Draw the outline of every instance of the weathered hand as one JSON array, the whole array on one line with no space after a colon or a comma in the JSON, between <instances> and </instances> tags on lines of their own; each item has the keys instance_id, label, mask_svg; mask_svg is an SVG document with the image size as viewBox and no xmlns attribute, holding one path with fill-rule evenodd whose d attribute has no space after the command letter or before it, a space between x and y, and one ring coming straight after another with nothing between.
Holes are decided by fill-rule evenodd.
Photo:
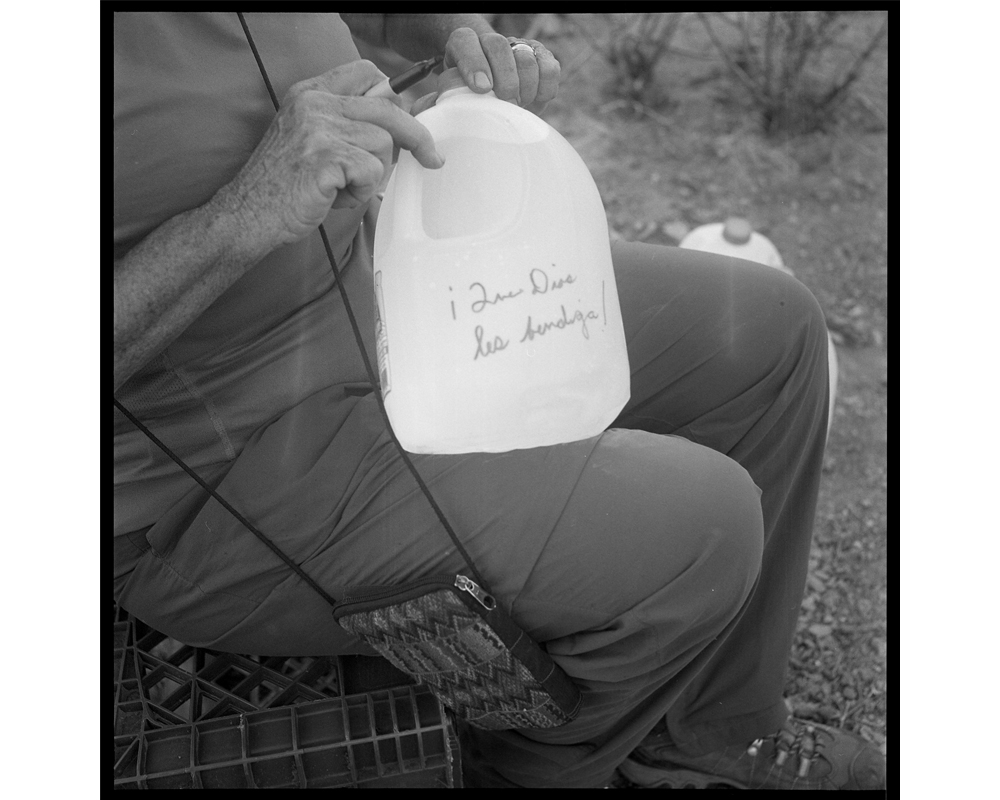
<instances>
[{"instance_id":1,"label":"weathered hand","mask_svg":"<svg viewBox=\"0 0 1000 800\"><path fill-rule=\"evenodd\" d=\"M466 83L473 91L484 93L492 89L498 98L515 103L537 114L557 94L560 71L559 63L551 52L538 41L509 38L494 32L480 36L472 28L459 28L452 33L447 42L444 67L457 67ZM512 49L512 44L522 42L526 45Z\"/></svg>"},{"instance_id":2,"label":"weathered hand","mask_svg":"<svg viewBox=\"0 0 1000 800\"><path fill-rule=\"evenodd\" d=\"M279 111L245 166L215 198L243 217L264 251L302 239L321 223L331 208L350 208L366 203L375 192L393 158L394 146L409 149L423 166L434 169L443 165L428 129L402 109L398 96L361 96L386 79L374 64L358 60L292 86L283 99Z\"/></svg>"}]
</instances>

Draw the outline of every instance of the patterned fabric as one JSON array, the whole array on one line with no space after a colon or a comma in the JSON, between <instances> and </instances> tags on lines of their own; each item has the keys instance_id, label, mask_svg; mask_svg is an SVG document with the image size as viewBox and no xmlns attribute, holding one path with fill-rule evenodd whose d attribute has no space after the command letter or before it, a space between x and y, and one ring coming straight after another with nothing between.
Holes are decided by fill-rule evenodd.
<instances>
[{"instance_id":1,"label":"patterned fabric","mask_svg":"<svg viewBox=\"0 0 1000 800\"><path fill-rule=\"evenodd\" d=\"M470 724L484 729L535 728L556 727L570 721L576 715L564 712L543 685L513 653L489 623L469 608L449 589L440 589L403 602L338 617L339 624L363 639L397 667L429 686L445 705Z\"/></svg>"}]
</instances>

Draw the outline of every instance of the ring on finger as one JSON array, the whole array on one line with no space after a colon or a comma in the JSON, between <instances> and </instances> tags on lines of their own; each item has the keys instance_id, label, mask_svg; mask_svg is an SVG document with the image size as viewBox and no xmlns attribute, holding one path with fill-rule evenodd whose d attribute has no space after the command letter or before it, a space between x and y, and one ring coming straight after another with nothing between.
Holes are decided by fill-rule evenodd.
<instances>
[{"instance_id":1,"label":"ring on finger","mask_svg":"<svg viewBox=\"0 0 1000 800\"><path fill-rule=\"evenodd\" d=\"M530 52L534 56L534 48L527 42L523 40L518 40L511 42L511 48L513 52L524 51Z\"/></svg>"}]
</instances>

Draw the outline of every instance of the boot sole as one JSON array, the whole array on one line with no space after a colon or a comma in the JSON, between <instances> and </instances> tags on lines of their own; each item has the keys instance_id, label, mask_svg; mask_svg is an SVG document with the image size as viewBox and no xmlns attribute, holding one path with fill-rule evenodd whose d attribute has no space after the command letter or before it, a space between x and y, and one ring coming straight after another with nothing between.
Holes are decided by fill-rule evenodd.
<instances>
[{"instance_id":1,"label":"boot sole","mask_svg":"<svg viewBox=\"0 0 1000 800\"><path fill-rule=\"evenodd\" d=\"M746 785L718 776L713 776L679 767L675 769L648 766L628 758L617 768L629 781L643 788L703 789L716 788L725 788L746 789Z\"/></svg>"}]
</instances>

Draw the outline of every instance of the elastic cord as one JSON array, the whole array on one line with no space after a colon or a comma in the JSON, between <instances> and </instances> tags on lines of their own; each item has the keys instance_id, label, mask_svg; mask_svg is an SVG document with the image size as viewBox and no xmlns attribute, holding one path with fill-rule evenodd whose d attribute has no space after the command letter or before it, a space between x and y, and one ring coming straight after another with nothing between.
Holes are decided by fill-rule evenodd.
<instances>
[{"instance_id":1,"label":"elastic cord","mask_svg":"<svg viewBox=\"0 0 1000 800\"><path fill-rule=\"evenodd\" d=\"M332 606L336 606L336 601L324 590L295 562L279 548L211 487L191 468L115 398L114 403L115 407L124 414L126 418L177 464L231 514L248 529L263 543L284 561L294 572L316 591Z\"/></svg>"},{"instance_id":2,"label":"elastic cord","mask_svg":"<svg viewBox=\"0 0 1000 800\"><path fill-rule=\"evenodd\" d=\"M407 453L401 445L393 431L383 399L380 386L365 349L363 339L332 251L324 226L320 224L318 229L346 311L367 374L373 385L378 388L375 394L380 411L391 438L402 459L438 518L469 567L480 586L488 592L493 593L479 573L426 484L416 469ZM279 111L279 103L263 63L242 13L237 13L276 111Z\"/></svg>"}]
</instances>

